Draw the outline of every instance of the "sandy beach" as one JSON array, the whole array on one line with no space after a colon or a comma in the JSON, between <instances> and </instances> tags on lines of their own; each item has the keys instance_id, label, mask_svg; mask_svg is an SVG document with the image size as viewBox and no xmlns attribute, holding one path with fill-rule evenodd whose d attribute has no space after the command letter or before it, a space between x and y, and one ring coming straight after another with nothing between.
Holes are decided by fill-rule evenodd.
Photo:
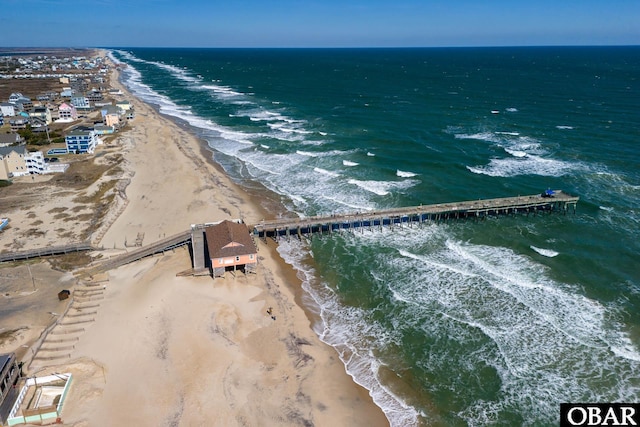
<instances>
[{"instance_id":1,"label":"sandy beach","mask_svg":"<svg viewBox=\"0 0 640 427\"><path fill-rule=\"evenodd\" d=\"M3 342L0 351L18 351L20 355L36 356L28 366L27 373L72 372L74 379L63 410L63 424L76 426L239 425L367 425L388 425L388 421L365 390L352 381L334 349L322 343L311 329L309 317L296 302L299 283L292 268L281 261L272 242L257 241L259 260L257 274L228 274L223 278L176 276L191 267L190 255L186 247L126 265L101 276L83 280L49 269L46 262L33 263L34 280L17 267L2 270L1 274L21 276L22 283L4 297L12 307L32 307L5 313L0 321L0 329L23 331ZM250 223L268 216L259 203L235 185L203 153L203 142L127 93L119 82L115 71L110 84L122 90L135 107L136 117L114 141L96 150L97 163L110 164L110 169L85 192L98 192L101 184L109 182L110 205L98 227L87 226L84 234L105 258L131 249L136 239L144 246L170 235L187 230L191 224L241 218ZM61 331L75 343L62 353L37 353L33 342L51 320L63 324L84 292L91 289L92 308L80 332ZM37 204L29 208L15 207L12 229L43 228L57 222L51 205ZM17 235L4 235L0 240L0 247L19 249L77 241L80 235L61 232L45 233L16 243ZM61 286L75 290L76 301L61 302L52 299ZM73 194L57 194L58 206L82 205ZM73 229L71 220L63 226ZM46 336L41 348L48 348ZM34 225L34 218L44 218Z\"/></svg>"}]
</instances>

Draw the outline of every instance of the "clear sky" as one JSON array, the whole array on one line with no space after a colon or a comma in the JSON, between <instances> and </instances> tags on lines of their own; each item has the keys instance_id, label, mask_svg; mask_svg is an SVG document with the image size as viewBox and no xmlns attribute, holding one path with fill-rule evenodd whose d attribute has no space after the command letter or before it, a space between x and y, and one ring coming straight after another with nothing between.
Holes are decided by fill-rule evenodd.
<instances>
[{"instance_id":1,"label":"clear sky","mask_svg":"<svg viewBox=\"0 0 640 427\"><path fill-rule=\"evenodd\" d=\"M0 0L0 47L412 47L566 45L640 45L640 0L297 0Z\"/></svg>"}]
</instances>

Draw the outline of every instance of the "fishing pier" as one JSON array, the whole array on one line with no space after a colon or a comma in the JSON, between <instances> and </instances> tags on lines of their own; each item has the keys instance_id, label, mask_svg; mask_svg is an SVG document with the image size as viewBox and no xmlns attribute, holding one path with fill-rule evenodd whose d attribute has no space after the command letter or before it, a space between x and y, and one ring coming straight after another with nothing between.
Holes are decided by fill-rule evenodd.
<instances>
[{"instance_id":1,"label":"fishing pier","mask_svg":"<svg viewBox=\"0 0 640 427\"><path fill-rule=\"evenodd\" d=\"M424 205L410 207L325 216L319 216L304 218L286 218L261 222L253 226L253 234L258 237L265 238L270 237L276 239L281 237L298 236L318 233L322 234L342 230L367 229L408 225L442 221L452 219L481 219L491 216L545 212L556 212L565 213L572 210L574 214L579 197L569 195L559 190L549 191L535 195L467 201L451 203Z\"/></svg>"}]
</instances>

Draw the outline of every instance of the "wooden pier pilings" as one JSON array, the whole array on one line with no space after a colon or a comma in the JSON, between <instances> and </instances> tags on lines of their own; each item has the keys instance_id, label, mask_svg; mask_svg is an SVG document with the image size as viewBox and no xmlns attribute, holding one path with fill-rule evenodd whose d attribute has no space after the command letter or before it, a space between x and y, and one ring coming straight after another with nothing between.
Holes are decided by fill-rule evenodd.
<instances>
[{"instance_id":1,"label":"wooden pier pilings","mask_svg":"<svg viewBox=\"0 0 640 427\"><path fill-rule=\"evenodd\" d=\"M318 233L329 233L340 230L361 229L377 229L387 226L441 221L451 219L483 218L490 216L524 213L536 213L542 211L567 213L571 208L575 214L576 207L579 197L571 196L557 189L550 197L536 195L457 202L453 203L437 204L345 214L294 219L283 219L263 221L253 226L253 234L262 238L271 237L275 238Z\"/></svg>"}]
</instances>

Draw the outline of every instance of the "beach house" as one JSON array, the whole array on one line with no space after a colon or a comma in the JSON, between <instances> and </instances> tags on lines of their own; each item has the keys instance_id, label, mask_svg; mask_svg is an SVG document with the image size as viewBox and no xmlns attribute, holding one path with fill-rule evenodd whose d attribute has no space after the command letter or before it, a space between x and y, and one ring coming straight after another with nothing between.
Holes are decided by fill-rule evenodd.
<instances>
[{"instance_id":1,"label":"beach house","mask_svg":"<svg viewBox=\"0 0 640 427\"><path fill-rule=\"evenodd\" d=\"M111 126L117 128L120 126L121 117L123 116L123 110L113 105L107 105L101 109L101 113L103 121L106 126Z\"/></svg>"},{"instance_id":2,"label":"beach house","mask_svg":"<svg viewBox=\"0 0 640 427\"><path fill-rule=\"evenodd\" d=\"M19 134L15 133L7 133L3 134L0 134L0 147L5 147L10 145L14 145L22 143L25 140Z\"/></svg>"},{"instance_id":3,"label":"beach house","mask_svg":"<svg viewBox=\"0 0 640 427\"><path fill-rule=\"evenodd\" d=\"M127 100L116 101L116 107L117 107L125 111L128 111L133 108L132 104Z\"/></svg>"},{"instance_id":4,"label":"beach house","mask_svg":"<svg viewBox=\"0 0 640 427\"><path fill-rule=\"evenodd\" d=\"M68 152L77 154L84 153L93 153L98 141L95 131L92 129L82 127L78 127L67 134L65 138L66 147Z\"/></svg>"},{"instance_id":5,"label":"beach house","mask_svg":"<svg viewBox=\"0 0 640 427\"><path fill-rule=\"evenodd\" d=\"M16 105L7 102L3 102L1 103L0 104L0 111L4 116L11 117L16 115L15 106Z\"/></svg>"},{"instance_id":6,"label":"beach house","mask_svg":"<svg viewBox=\"0 0 640 427\"><path fill-rule=\"evenodd\" d=\"M33 151L25 154L24 158L28 173L33 174L42 174L47 173L47 165L42 151Z\"/></svg>"},{"instance_id":7,"label":"beach house","mask_svg":"<svg viewBox=\"0 0 640 427\"><path fill-rule=\"evenodd\" d=\"M72 96L71 99L71 104L79 111L88 111L92 108L88 99L86 96L79 95L77 96Z\"/></svg>"},{"instance_id":8,"label":"beach house","mask_svg":"<svg viewBox=\"0 0 640 427\"><path fill-rule=\"evenodd\" d=\"M39 119L46 125L50 124L52 121L52 116L51 112L48 107L44 106L38 106L32 108L29 112L29 117Z\"/></svg>"},{"instance_id":9,"label":"beach house","mask_svg":"<svg viewBox=\"0 0 640 427\"><path fill-rule=\"evenodd\" d=\"M0 180L7 180L10 178L29 174L29 172L25 161L26 149L24 145L14 146L0 147Z\"/></svg>"},{"instance_id":10,"label":"beach house","mask_svg":"<svg viewBox=\"0 0 640 427\"><path fill-rule=\"evenodd\" d=\"M77 109L71 104L66 103L62 103L58 109L58 115L60 121L73 121L78 119Z\"/></svg>"},{"instance_id":11,"label":"beach house","mask_svg":"<svg viewBox=\"0 0 640 427\"><path fill-rule=\"evenodd\" d=\"M0 426L5 424L8 413L5 414L4 408L9 408L17 396L16 387L21 377L21 371L15 353L9 353L5 354L0 354L0 422Z\"/></svg>"},{"instance_id":12,"label":"beach house","mask_svg":"<svg viewBox=\"0 0 640 427\"><path fill-rule=\"evenodd\" d=\"M211 270L214 278L223 276L226 270L232 271L241 270L247 273L254 272L257 265L257 250L246 225L241 223L226 220L218 224L205 228L206 248L210 262Z\"/></svg>"}]
</instances>

